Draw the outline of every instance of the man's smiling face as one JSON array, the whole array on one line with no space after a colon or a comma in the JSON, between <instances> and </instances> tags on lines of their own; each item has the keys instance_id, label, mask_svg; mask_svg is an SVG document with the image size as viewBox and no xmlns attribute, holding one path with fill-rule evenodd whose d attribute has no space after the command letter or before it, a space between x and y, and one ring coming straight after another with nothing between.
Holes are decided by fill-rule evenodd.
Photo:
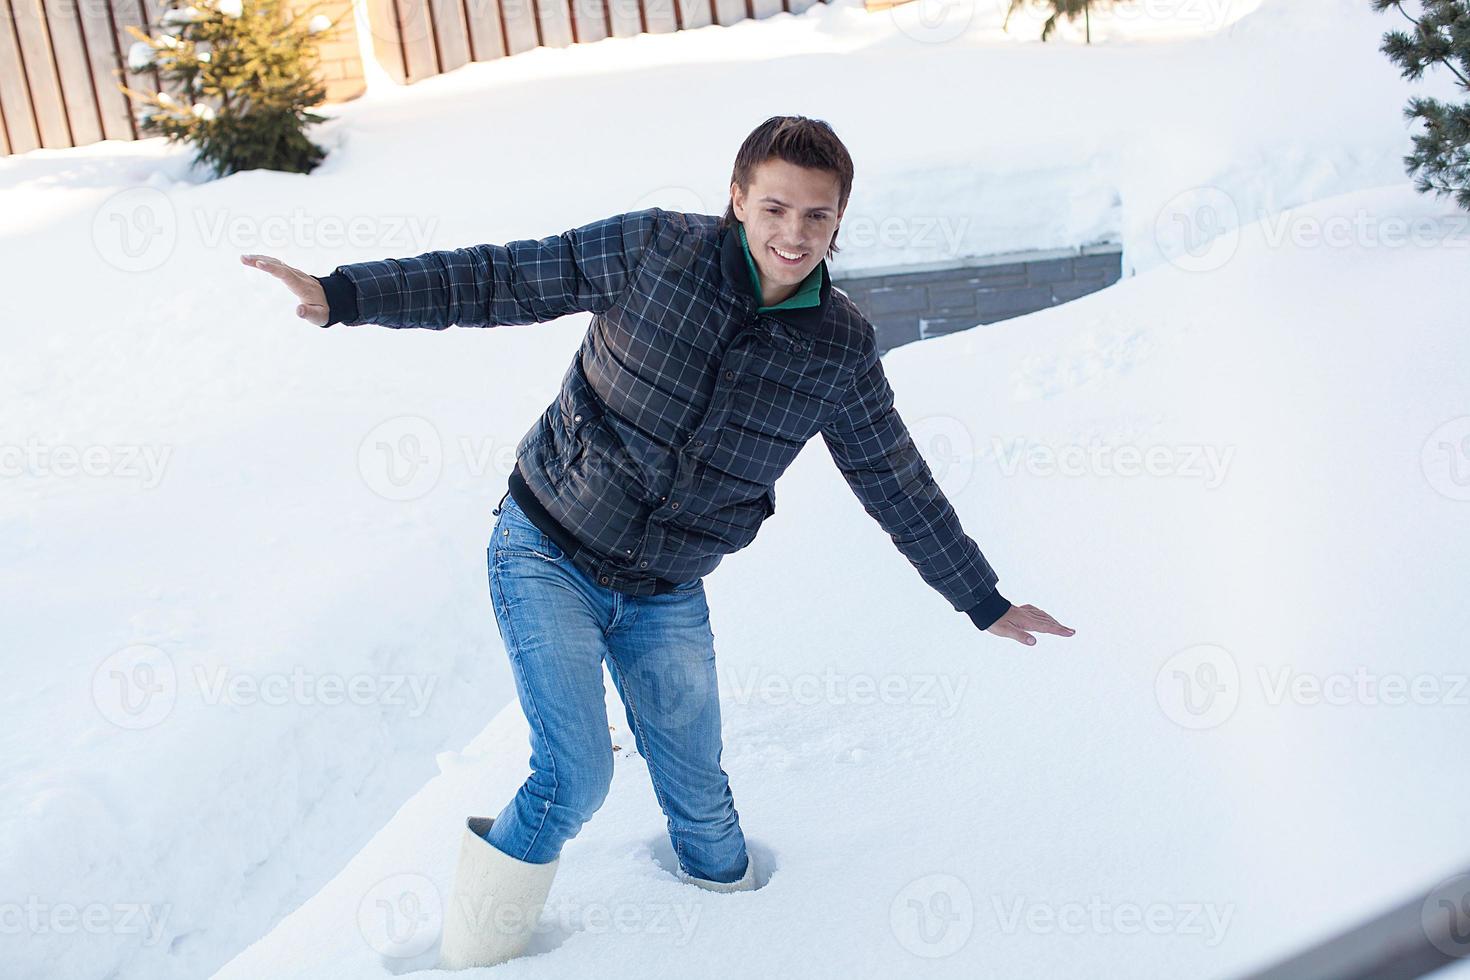
<instances>
[{"instance_id":1,"label":"man's smiling face","mask_svg":"<svg viewBox=\"0 0 1470 980\"><path fill-rule=\"evenodd\" d=\"M749 247L762 279L764 305L774 305L791 296L805 277L823 260L836 232L841 215L838 208L841 187L837 174L825 170L802 167L774 157L756 166L751 176L748 193L742 192L737 182L731 184L732 208L745 228Z\"/></svg>"}]
</instances>

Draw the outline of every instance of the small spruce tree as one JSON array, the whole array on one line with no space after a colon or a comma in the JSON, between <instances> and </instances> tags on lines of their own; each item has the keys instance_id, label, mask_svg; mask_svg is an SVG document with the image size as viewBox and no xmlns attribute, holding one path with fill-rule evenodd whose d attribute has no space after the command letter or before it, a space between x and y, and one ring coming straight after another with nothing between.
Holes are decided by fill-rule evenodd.
<instances>
[{"instance_id":1,"label":"small spruce tree","mask_svg":"<svg viewBox=\"0 0 1470 980\"><path fill-rule=\"evenodd\" d=\"M1374 11L1381 12L1394 7L1413 25L1412 34L1395 29L1384 34L1380 48L1401 68L1402 77L1417 81L1429 67L1441 66L1457 78L1457 87L1470 93L1470 0L1420 0L1418 19L1405 10L1403 0L1371 0ZM1419 192L1454 197L1458 207L1470 211L1470 102L1455 104L1424 97L1411 97L1404 110L1405 117L1423 122L1423 129L1412 137L1414 151L1402 159Z\"/></svg>"},{"instance_id":2,"label":"small spruce tree","mask_svg":"<svg viewBox=\"0 0 1470 980\"><path fill-rule=\"evenodd\" d=\"M326 154L305 135L306 126L326 118L308 110L324 101L325 88L317 79L317 40L336 31L337 24L321 13L309 17L316 3L295 14L284 0L166 0L156 36L151 37L130 24L128 29L138 40L128 52L131 71L156 70L160 85L156 94L119 86L131 98L145 105L138 116L141 132L191 144L196 150L196 162L207 164L217 177L251 168L310 173Z\"/></svg>"}]
</instances>

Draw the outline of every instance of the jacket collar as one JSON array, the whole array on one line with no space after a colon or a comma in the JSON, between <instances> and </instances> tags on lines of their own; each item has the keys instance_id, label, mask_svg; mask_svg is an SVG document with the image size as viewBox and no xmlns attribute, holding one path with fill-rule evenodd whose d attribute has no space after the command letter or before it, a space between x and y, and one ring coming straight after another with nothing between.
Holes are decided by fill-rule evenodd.
<instances>
[{"instance_id":1,"label":"jacket collar","mask_svg":"<svg viewBox=\"0 0 1470 980\"><path fill-rule=\"evenodd\" d=\"M760 304L760 297L756 296L738 231L732 226L720 230L720 242L721 270L727 286L747 303L749 312L753 312ZM767 310L762 316L774 318L809 335L817 335L828 310L832 285L825 258L820 264L822 280L817 306Z\"/></svg>"}]
</instances>

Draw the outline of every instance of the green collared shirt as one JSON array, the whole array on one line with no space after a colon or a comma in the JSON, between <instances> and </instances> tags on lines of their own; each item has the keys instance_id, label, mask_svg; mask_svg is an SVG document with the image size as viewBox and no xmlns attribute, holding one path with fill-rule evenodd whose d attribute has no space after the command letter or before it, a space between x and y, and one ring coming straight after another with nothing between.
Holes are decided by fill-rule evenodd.
<instances>
[{"instance_id":1,"label":"green collared shirt","mask_svg":"<svg viewBox=\"0 0 1470 980\"><path fill-rule=\"evenodd\" d=\"M773 306L759 306L757 312L790 308L819 306L824 259L802 281L793 295ZM755 295L760 298L763 294L758 269L750 252L743 223L736 221L742 248L751 277Z\"/></svg>"}]
</instances>

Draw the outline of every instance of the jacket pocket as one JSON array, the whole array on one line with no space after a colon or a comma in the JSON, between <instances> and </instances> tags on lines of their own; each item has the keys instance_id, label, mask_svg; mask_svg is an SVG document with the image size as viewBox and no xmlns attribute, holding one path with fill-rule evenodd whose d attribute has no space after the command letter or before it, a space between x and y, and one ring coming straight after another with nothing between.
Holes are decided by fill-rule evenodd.
<instances>
[{"instance_id":1,"label":"jacket pocket","mask_svg":"<svg viewBox=\"0 0 1470 980\"><path fill-rule=\"evenodd\" d=\"M591 400L589 391L577 383L564 384L555 406L553 420L557 429L556 440L563 469L571 467L585 452L586 444L592 433L592 426L600 416L600 412Z\"/></svg>"}]
</instances>

